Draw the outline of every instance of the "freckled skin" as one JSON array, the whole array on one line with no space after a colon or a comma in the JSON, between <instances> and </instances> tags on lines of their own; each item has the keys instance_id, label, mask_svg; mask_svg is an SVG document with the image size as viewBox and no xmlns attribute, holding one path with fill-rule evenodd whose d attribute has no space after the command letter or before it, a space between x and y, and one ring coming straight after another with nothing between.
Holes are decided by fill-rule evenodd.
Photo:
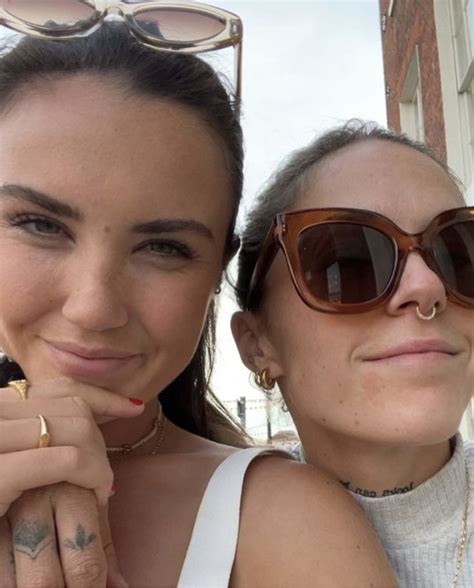
<instances>
[{"instance_id":1,"label":"freckled skin","mask_svg":"<svg viewBox=\"0 0 474 588\"><path fill-rule=\"evenodd\" d=\"M396 474L406 456L405 451L420 451L419 460L426 468L414 467L418 477L426 479L441 467L449 455L448 440L456 431L474 388L474 324L473 311L447 301L443 284L416 253L410 254L397 290L384 307L360 314L341 315L318 312L307 307L298 296L291 281L283 255L279 251L266 277L264 295L258 314L260 335L267 348L265 361L270 365L299 431L308 461L330 469L342 480L353 480L363 472L359 486L372 475L373 487L377 486L377 450L385 471L399 477L380 488L402 487L416 479L408 472ZM373 140L348 147L329 157L316 169L293 208L348 207L372 210L392 219L400 228L412 233L420 232L441 211L465 205L459 191L442 169L428 157L408 147L377 140ZM378 352L408 341L423 338L440 338L455 346L457 353L443 362L400 367L367 361ZM439 305L436 319L429 322L420 321L415 314L416 305L429 309L435 301ZM387 469L387 447L391 448L395 466ZM328 459L321 459L322 452L327 453ZM424 446L428 453L421 457Z\"/></svg>"},{"instance_id":2,"label":"freckled skin","mask_svg":"<svg viewBox=\"0 0 474 588\"><path fill-rule=\"evenodd\" d=\"M18 99L14 108L0 118L0 184L22 184L51 195L62 202L80 210L82 221L61 220L71 236L43 242L9 225L5 218L17 212L44 214L40 209L0 199L0 342L5 351L20 364L31 382L39 381L63 375L49 355L44 340L74 342L86 347L118 348L137 355L137 359L121 371L87 383L102 386L120 394L150 400L182 371L193 355L222 267L222 256L231 210L230 185L222 147L212 130L187 108L154 99L122 96L115 84L111 85L96 76L72 76L43 87L39 85L24 95L28 108ZM213 240L188 231L158 237L178 240L194 252L190 260L153 251L145 244L157 235L134 234L133 225L163 219L184 218L200 222L212 232Z\"/></svg>"}]
</instances>

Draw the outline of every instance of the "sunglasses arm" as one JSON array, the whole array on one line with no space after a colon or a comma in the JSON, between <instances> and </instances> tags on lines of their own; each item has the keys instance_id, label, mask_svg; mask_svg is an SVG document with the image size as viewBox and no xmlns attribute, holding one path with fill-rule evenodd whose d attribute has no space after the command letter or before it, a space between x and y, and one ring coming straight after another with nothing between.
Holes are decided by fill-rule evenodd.
<instances>
[{"instance_id":1,"label":"sunglasses arm","mask_svg":"<svg viewBox=\"0 0 474 588\"><path fill-rule=\"evenodd\" d=\"M280 231L278 225L273 224L265 240L257 260L250 283L249 292L246 307L248 311L255 307L260 297L262 284L267 273L279 249L279 238L278 238Z\"/></svg>"}]
</instances>

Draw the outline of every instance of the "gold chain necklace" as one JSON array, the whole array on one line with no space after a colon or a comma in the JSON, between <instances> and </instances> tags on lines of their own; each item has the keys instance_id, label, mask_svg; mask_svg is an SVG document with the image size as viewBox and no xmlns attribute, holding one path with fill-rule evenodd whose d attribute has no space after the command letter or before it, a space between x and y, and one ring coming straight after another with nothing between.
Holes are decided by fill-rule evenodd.
<instances>
[{"instance_id":1,"label":"gold chain necklace","mask_svg":"<svg viewBox=\"0 0 474 588\"><path fill-rule=\"evenodd\" d=\"M139 447L143 445L154 437L156 436L156 440L152 449L149 455L155 455L162 444L165 436L167 419L164 416L160 407L159 415L154 419L151 431L133 444L124 444L118 447L106 447L107 453L110 458L115 457L128 455L134 452Z\"/></svg>"},{"instance_id":2,"label":"gold chain necklace","mask_svg":"<svg viewBox=\"0 0 474 588\"><path fill-rule=\"evenodd\" d=\"M458 579L460 575L462 567L464 555L467 536L467 523L469 510L470 494L470 484L469 473L467 463L465 463L465 473L466 487L464 509L459 539L457 549L455 574L450 588L456 588Z\"/></svg>"}]
</instances>

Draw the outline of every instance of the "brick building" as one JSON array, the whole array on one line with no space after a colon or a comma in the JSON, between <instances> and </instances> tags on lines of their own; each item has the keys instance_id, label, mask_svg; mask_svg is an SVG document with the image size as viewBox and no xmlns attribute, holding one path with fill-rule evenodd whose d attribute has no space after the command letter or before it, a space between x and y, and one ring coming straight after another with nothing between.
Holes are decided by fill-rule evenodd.
<instances>
[{"instance_id":1,"label":"brick building","mask_svg":"<svg viewBox=\"0 0 474 588\"><path fill-rule=\"evenodd\" d=\"M380 7L388 121L389 126L426 142L450 165L465 185L470 203L474 203L474 0L379 0Z\"/></svg>"}]
</instances>

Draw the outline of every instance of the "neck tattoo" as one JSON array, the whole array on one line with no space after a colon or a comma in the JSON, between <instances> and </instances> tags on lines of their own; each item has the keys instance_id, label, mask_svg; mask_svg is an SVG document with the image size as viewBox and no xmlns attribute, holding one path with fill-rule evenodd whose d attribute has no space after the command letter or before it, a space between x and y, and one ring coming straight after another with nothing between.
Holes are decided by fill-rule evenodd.
<instances>
[{"instance_id":1,"label":"neck tattoo","mask_svg":"<svg viewBox=\"0 0 474 588\"><path fill-rule=\"evenodd\" d=\"M348 490L356 494L366 497L373 498L384 497L393 495L404 494L414 489L414 481L410 482L409 485L385 489L381 492L376 491L353 486L350 481L344 481L340 480L340 483Z\"/></svg>"}]
</instances>

